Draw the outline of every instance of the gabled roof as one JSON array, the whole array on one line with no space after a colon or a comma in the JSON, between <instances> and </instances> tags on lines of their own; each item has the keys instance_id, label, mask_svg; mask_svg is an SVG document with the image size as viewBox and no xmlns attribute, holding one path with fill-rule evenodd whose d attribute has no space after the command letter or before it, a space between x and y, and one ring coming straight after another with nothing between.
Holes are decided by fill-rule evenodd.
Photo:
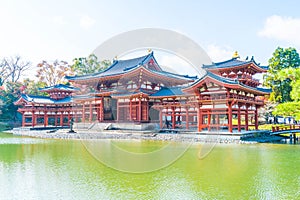
<instances>
[{"instance_id":1,"label":"gabled roof","mask_svg":"<svg viewBox=\"0 0 300 200\"><path fill-rule=\"evenodd\" d=\"M66 80L67 79L71 81L82 80L95 79L105 77L121 75L131 72L146 64L152 59L153 59L158 68L154 69L147 68L148 71L171 78L184 79L192 81L198 78L195 76L181 75L164 71L159 67L153 54L153 51L149 54L141 57L125 60L115 60L111 66L105 70L97 73L80 76L66 76Z\"/></svg>"},{"instance_id":2,"label":"gabled roof","mask_svg":"<svg viewBox=\"0 0 300 200\"><path fill-rule=\"evenodd\" d=\"M153 53L153 52L149 54L141 57L131 59L123 60L114 60L111 66L106 69L103 71L97 73L84 75L80 76L67 76L65 77L69 80L79 80L91 78L107 76L112 75L123 74L124 72L137 67L146 63L152 58L154 58Z\"/></svg>"},{"instance_id":3,"label":"gabled roof","mask_svg":"<svg viewBox=\"0 0 300 200\"><path fill-rule=\"evenodd\" d=\"M254 58L252 56L251 60L247 61L239 60L237 56L236 58L232 58L232 59L221 62L214 63L210 65L203 65L203 68L206 69L224 69L236 67L241 66L243 66L251 63L257 66L258 69L260 69L260 71L265 71L269 68L266 66L261 66L255 62Z\"/></svg>"},{"instance_id":4,"label":"gabled roof","mask_svg":"<svg viewBox=\"0 0 300 200\"><path fill-rule=\"evenodd\" d=\"M164 97L169 96L167 97L172 96L180 96L185 95L187 94L183 93L180 87L169 87L171 88L166 87L162 87L160 90L155 93L149 96L154 97Z\"/></svg>"},{"instance_id":5,"label":"gabled roof","mask_svg":"<svg viewBox=\"0 0 300 200\"><path fill-rule=\"evenodd\" d=\"M206 74L202 75L204 76L202 77L195 82L189 86L188 86L185 88L182 89L187 91L192 88L198 84L203 80L207 78L210 78L215 80L221 84L225 84L223 85L230 88L239 88L254 91L255 93L255 91L262 94L262 93L267 94L271 92L271 89L261 88L257 87L257 88L249 86L239 82L237 79L226 78L215 74L211 72L207 71L206 70Z\"/></svg>"},{"instance_id":6,"label":"gabled roof","mask_svg":"<svg viewBox=\"0 0 300 200\"><path fill-rule=\"evenodd\" d=\"M17 104L18 104L18 102L22 101L22 100L27 102L41 104L61 104L70 103L72 102L72 98L70 97L66 97L62 99L54 100L56 99L51 99L50 97L42 96L36 96L32 95L22 94L19 99L14 103Z\"/></svg>"},{"instance_id":7,"label":"gabled roof","mask_svg":"<svg viewBox=\"0 0 300 200\"><path fill-rule=\"evenodd\" d=\"M79 88L74 87L63 84L60 84L52 86L41 88L39 88L39 90L45 92L53 90L67 91L71 92L75 91L79 91Z\"/></svg>"}]
</instances>

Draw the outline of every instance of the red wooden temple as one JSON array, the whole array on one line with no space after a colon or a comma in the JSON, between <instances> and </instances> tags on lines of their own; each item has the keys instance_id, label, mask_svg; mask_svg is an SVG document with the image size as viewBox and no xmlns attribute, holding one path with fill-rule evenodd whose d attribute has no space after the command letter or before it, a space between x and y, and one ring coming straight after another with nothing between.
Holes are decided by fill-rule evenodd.
<instances>
[{"instance_id":1,"label":"red wooden temple","mask_svg":"<svg viewBox=\"0 0 300 200\"><path fill-rule=\"evenodd\" d=\"M47 87L40 89L40 91L45 92L49 94L49 96L38 96L23 94L20 97L15 103L15 105L19 105L18 111L22 114L22 126L31 126L33 127L38 125L49 126L47 125L60 126L69 126L70 120L73 114L72 111L72 94L80 89L73 87L61 84L53 86Z\"/></svg>"},{"instance_id":2,"label":"red wooden temple","mask_svg":"<svg viewBox=\"0 0 300 200\"><path fill-rule=\"evenodd\" d=\"M35 125L36 118L43 116L44 124L47 125L47 117L55 118L55 125L60 118L60 125L64 125L64 119L72 117L78 122L105 122L128 123L154 123L159 124L160 128L172 128L193 129L198 131L207 130L221 130L236 131L248 130L251 125L258 130L258 109L265 104L262 97L269 94L270 90L258 87L260 83L253 75L266 72L266 68L259 65L253 59L241 61L236 53L232 59L226 61L203 66L206 72L202 77L183 75L168 72L161 69L152 52L147 55L141 57L125 60L114 60L112 65L105 70L94 74L79 76L66 77L71 84L78 86L87 90L84 94L71 96L75 92L75 88L68 93L64 90L64 98L53 95L53 86L44 91L50 92L50 99L52 103L43 103L39 102L29 95L22 95L16 105L25 105L19 109L23 116L23 125ZM30 118L30 112L32 120L27 122L26 117Z\"/></svg>"}]
</instances>

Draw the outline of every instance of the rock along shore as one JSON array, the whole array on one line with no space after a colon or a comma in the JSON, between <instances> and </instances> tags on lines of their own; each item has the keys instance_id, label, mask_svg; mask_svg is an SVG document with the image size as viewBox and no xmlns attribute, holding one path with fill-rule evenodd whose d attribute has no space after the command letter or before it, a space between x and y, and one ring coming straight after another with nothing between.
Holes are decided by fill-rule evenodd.
<instances>
[{"instance_id":1,"label":"rock along shore","mask_svg":"<svg viewBox=\"0 0 300 200\"><path fill-rule=\"evenodd\" d=\"M70 140L68 139L77 140L105 139L116 139L121 140L126 139L131 140L129 139L146 140L173 141L180 142L188 142L211 143L235 143L239 144L250 143L255 143L257 142L241 141L239 135L232 135L218 134L220 135L205 133L207 134L183 133L158 133L148 132L126 131L115 130L107 131L96 131L80 130L76 130L76 133L70 133L65 129L61 129L54 132L43 130L20 130L19 129L8 131L17 136L22 136L39 138L52 139L59 139Z\"/></svg>"}]
</instances>

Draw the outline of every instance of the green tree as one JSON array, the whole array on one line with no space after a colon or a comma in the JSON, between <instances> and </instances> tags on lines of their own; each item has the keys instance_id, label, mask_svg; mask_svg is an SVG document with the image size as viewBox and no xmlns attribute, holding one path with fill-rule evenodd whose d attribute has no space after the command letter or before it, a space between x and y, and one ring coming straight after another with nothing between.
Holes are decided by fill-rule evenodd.
<instances>
[{"instance_id":1,"label":"green tree","mask_svg":"<svg viewBox=\"0 0 300 200\"><path fill-rule=\"evenodd\" d=\"M291 101L291 97L290 93L292 89L291 83L291 79L287 78L283 79L283 78L279 76L281 70L289 68L298 68L300 65L300 58L295 48L291 48L291 47L284 49L280 47L278 47L273 54L272 58L269 59L269 69L267 73L264 77L264 85L272 88L272 92L270 96L270 100L278 102L286 102Z\"/></svg>"},{"instance_id":2,"label":"green tree","mask_svg":"<svg viewBox=\"0 0 300 200\"><path fill-rule=\"evenodd\" d=\"M73 75L73 72L71 68L66 61L61 61L55 60L55 61L51 63L52 62L43 61L37 65L38 68L36 76L40 80L38 81L46 83L47 86L51 86L62 83L66 83L65 76L69 75Z\"/></svg>"},{"instance_id":3,"label":"green tree","mask_svg":"<svg viewBox=\"0 0 300 200\"><path fill-rule=\"evenodd\" d=\"M17 121L17 106L14 105L14 102L17 100L21 93L22 83L18 82L12 82L8 81L10 82L6 82L6 88L5 90L1 90L1 100L5 102L4 103L1 107L1 109L2 113L0 117L1 121L12 122L12 121L15 122Z\"/></svg>"},{"instance_id":4,"label":"green tree","mask_svg":"<svg viewBox=\"0 0 300 200\"><path fill-rule=\"evenodd\" d=\"M290 95L291 99L295 101L300 101L300 68L294 68L290 67L285 69L284 69L279 72L278 75L278 79L281 81L288 80L286 79L290 80L290 84L291 88Z\"/></svg>"},{"instance_id":5,"label":"green tree","mask_svg":"<svg viewBox=\"0 0 300 200\"><path fill-rule=\"evenodd\" d=\"M87 57L76 58L72 61L74 62L72 66L71 65L72 70L77 74L75 75L84 75L99 72L104 70L110 66L111 64L112 63L108 60L98 61L97 55L91 54Z\"/></svg>"},{"instance_id":6,"label":"green tree","mask_svg":"<svg viewBox=\"0 0 300 200\"><path fill-rule=\"evenodd\" d=\"M21 88L22 92L27 94L36 95L40 95L44 96L48 95L47 93L43 92L42 92L38 89L43 88L47 86L45 82L30 80L31 79L26 79L24 80L23 81L23 86Z\"/></svg>"},{"instance_id":7,"label":"green tree","mask_svg":"<svg viewBox=\"0 0 300 200\"><path fill-rule=\"evenodd\" d=\"M297 120L300 120L300 102L284 102L286 103L282 103L276 106L273 112L273 115L278 116L289 117L289 116L293 117Z\"/></svg>"}]
</instances>

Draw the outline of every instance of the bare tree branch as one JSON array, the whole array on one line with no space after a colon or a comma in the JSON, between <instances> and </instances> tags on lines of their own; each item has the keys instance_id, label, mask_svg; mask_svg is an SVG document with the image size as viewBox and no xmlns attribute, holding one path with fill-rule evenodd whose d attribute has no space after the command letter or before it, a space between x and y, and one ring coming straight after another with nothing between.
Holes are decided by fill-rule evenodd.
<instances>
[{"instance_id":1,"label":"bare tree branch","mask_svg":"<svg viewBox=\"0 0 300 200\"><path fill-rule=\"evenodd\" d=\"M5 58L3 59L0 72L1 73L2 85L5 81L9 81L14 83L18 81L25 71L29 69L31 65L32 64L28 61L23 61L20 56L14 56L16 57Z\"/></svg>"}]
</instances>

